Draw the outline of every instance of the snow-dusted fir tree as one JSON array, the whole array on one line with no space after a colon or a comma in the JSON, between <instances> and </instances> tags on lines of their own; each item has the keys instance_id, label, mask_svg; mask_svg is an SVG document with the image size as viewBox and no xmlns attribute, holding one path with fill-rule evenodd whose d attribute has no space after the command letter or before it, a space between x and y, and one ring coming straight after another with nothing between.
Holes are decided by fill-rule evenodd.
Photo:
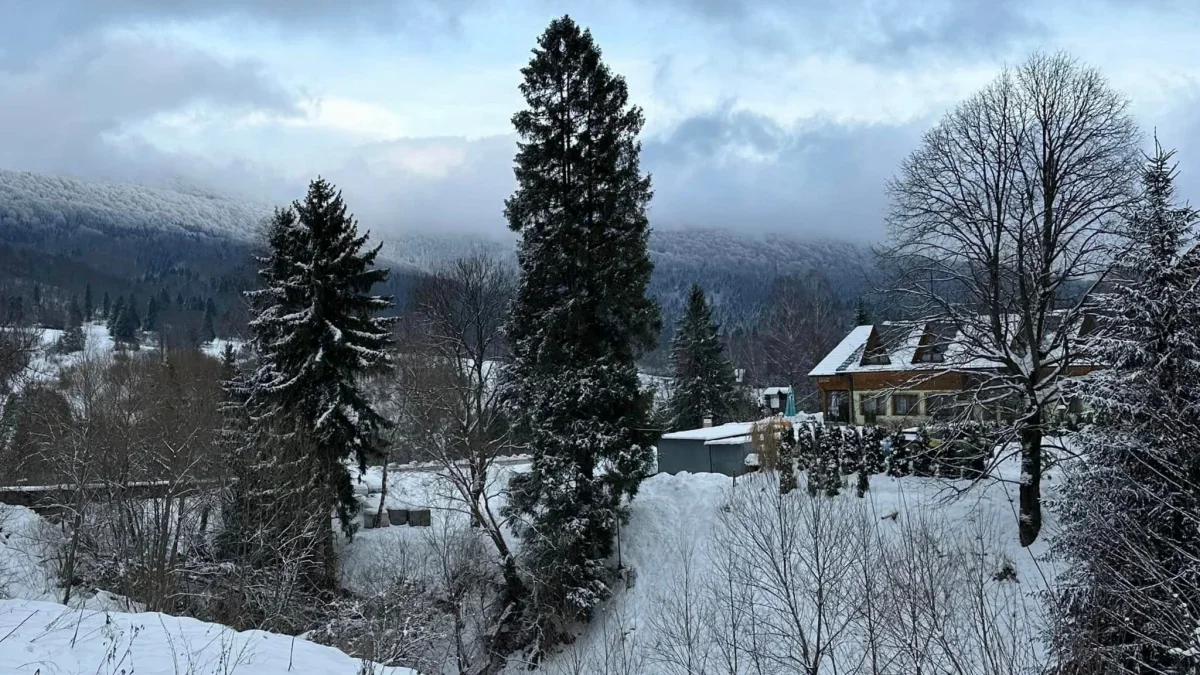
<instances>
[{"instance_id":1,"label":"snow-dusted fir tree","mask_svg":"<svg viewBox=\"0 0 1200 675\"><path fill-rule=\"evenodd\" d=\"M216 316L215 304L210 296L207 300L204 306L202 327L201 332L201 339L204 341L211 341L216 339L215 322L215 314Z\"/></svg>"},{"instance_id":2,"label":"snow-dusted fir tree","mask_svg":"<svg viewBox=\"0 0 1200 675\"><path fill-rule=\"evenodd\" d=\"M118 298L114 312L114 318L110 329L113 337L116 341L133 344L137 343L138 333L141 327L141 320L136 308L136 298L131 294L128 299Z\"/></svg>"},{"instance_id":3,"label":"snow-dusted fir tree","mask_svg":"<svg viewBox=\"0 0 1200 675\"><path fill-rule=\"evenodd\" d=\"M142 326L143 330L150 331L157 330L157 320L159 307L157 298L152 295L147 302L146 314L142 322Z\"/></svg>"},{"instance_id":4,"label":"snow-dusted fir tree","mask_svg":"<svg viewBox=\"0 0 1200 675\"><path fill-rule=\"evenodd\" d=\"M552 22L538 41L520 88L529 106L512 117L520 138L515 170L519 188L504 205L510 227L522 235L518 253L520 280L507 331L513 355L505 384L514 419L532 455L531 469L513 478L508 512L516 516L528 568L537 572L535 593L548 641L556 639L555 623L587 616L610 593L606 560L612 551L617 522L627 514L621 498L634 495L650 466L653 437L644 398L640 394L635 358L653 345L660 323L658 306L645 293L653 267L647 251L650 180L639 168L641 109L629 105L626 82L608 70L590 33L565 16Z\"/></svg>"},{"instance_id":5,"label":"snow-dusted fir tree","mask_svg":"<svg viewBox=\"0 0 1200 675\"><path fill-rule=\"evenodd\" d=\"M123 295L118 295L114 301L109 306L108 299L108 295L106 292L105 297L105 310L106 326L110 333L113 333L119 318L125 306L125 299Z\"/></svg>"},{"instance_id":6,"label":"snow-dusted fir tree","mask_svg":"<svg viewBox=\"0 0 1200 675\"><path fill-rule=\"evenodd\" d=\"M387 362L386 347L391 341L390 320L376 315L393 305L390 298L371 294L372 286L387 279L388 270L372 268L380 247L366 248L368 235L360 234L339 193L320 177L311 183L306 198L275 214L268 233L269 255L260 259L263 288L249 293L255 315L250 324L257 368L245 383L246 404L254 418L301 439L309 471L307 476L325 487L329 502L319 507L336 511L346 534L353 532L351 519L357 510L344 460L353 456L362 466L378 441L377 432L386 422L367 401L359 377Z\"/></svg>"},{"instance_id":7,"label":"snow-dusted fir tree","mask_svg":"<svg viewBox=\"0 0 1200 675\"><path fill-rule=\"evenodd\" d=\"M85 346L85 340L82 328L84 314L77 297L72 297L69 303L67 324L58 342L58 350L64 353L80 352Z\"/></svg>"},{"instance_id":8,"label":"snow-dusted fir tree","mask_svg":"<svg viewBox=\"0 0 1200 675\"><path fill-rule=\"evenodd\" d=\"M699 428L705 418L711 418L713 424L721 424L732 420L738 405L733 368L726 356L724 345L704 294L699 285L692 285L685 312L680 320L671 346L672 384L668 412L671 427L676 430Z\"/></svg>"},{"instance_id":9,"label":"snow-dusted fir tree","mask_svg":"<svg viewBox=\"0 0 1200 675\"><path fill-rule=\"evenodd\" d=\"M1187 254L1195 234L1196 212L1174 202L1172 153L1157 148L1143 170L1143 196L1126 221L1132 248L1122 256L1123 277L1112 296L1103 298L1107 318L1089 354L1110 367L1091 375L1083 384L1083 392L1094 411L1097 422L1078 435L1080 458L1066 468L1060 511L1064 527L1054 549L1071 564L1064 583L1054 641L1064 673L1194 673L1200 666L1200 659L1183 655L1195 642L1194 632L1200 625L1200 425L1200 270L1194 254Z\"/></svg>"},{"instance_id":10,"label":"snow-dusted fir tree","mask_svg":"<svg viewBox=\"0 0 1200 675\"><path fill-rule=\"evenodd\" d=\"M855 311L855 325L858 326L871 324L870 314L863 298L859 297L856 302Z\"/></svg>"}]
</instances>

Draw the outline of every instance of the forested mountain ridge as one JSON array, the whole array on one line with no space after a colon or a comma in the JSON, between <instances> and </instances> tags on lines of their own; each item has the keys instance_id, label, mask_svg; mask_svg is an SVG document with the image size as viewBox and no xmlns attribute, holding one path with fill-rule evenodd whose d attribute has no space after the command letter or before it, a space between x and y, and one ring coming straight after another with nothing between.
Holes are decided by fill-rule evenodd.
<instances>
[{"instance_id":1,"label":"forested mountain ridge","mask_svg":"<svg viewBox=\"0 0 1200 675\"><path fill-rule=\"evenodd\" d=\"M158 293L164 288L172 295L213 297L225 322L219 332L236 332L241 323L240 292L254 283L252 258L262 225L274 206L227 197L182 185L167 188L83 180L49 174L0 170L0 280L2 296L33 283L62 288L63 294L80 294L85 283L115 293ZM656 267L649 291L664 307L665 341L691 284L698 281L711 297L717 319L729 328L752 324L768 297L774 278L818 272L836 292L835 302L845 308L852 307L857 297L867 292L873 259L867 246L829 238L798 237L783 233L743 232L719 229L655 229L648 246ZM400 311L413 279L469 251L482 249L515 262L515 238L505 230L494 234L412 232L382 235L379 223L361 223L383 247L379 261L394 268L388 291L398 296Z\"/></svg>"},{"instance_id":2,"label":"forested mountain ridge","mask_svg":"<svg viewBox=\"0 0 1200 675\"><path fill-rule=\"evenodd\" d=\"M0 225L5 229L5 241L12 240L21 230L36 239L44 231L92 232L115 236L151 231L180 235L204 236L243 241L252 240L262 219L270 213L270 205L223 197L180 186L174 189L164 189L140 185L81 180L57 175L0 169Z\"/></svg>"}]
</instances>

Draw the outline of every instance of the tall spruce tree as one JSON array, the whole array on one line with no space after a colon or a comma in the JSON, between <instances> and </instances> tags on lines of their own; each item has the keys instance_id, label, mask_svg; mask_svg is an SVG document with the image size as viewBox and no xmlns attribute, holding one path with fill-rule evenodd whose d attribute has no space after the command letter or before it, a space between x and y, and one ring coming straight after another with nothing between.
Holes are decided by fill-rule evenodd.
<instances>
[{"instance_id":1,"label":"tall spruce tree","mask_svg":"<svg viewBox=\"0 0 1200 675\"><path fill-rule=\"evenodd\" d=\"M1122 256L1123 279L1111 297L1102 298L1106 316L1089 356L1110 366L1083 381L1083 392L1097 419L1077 437L1080 460L1066 466L1059 509L1064 527L1053 548L1068 563L1054 639L1064 675L1088 673L1195 673L1200 664L1196 629L1200 618L1200 403L1200 268L1195 251L1184 253L1195 240L1196 211L1174 202L1172 155L1156 144L1156 151L1143 169L1143 195L1127 221L1132 248Z\"/></svg>"},{"instance_id":2,"label":"tall spruce tree","mask_svg":"<svg viewBox=\"0 0 1200 675\"><path fill-rule=\"evenodd\" d=\"M83 317L85 321L89 321L93 319L94 303L92 287L89 281L85 286L83 305Z\"/></svg>"},{"instance_id":3,"label":"tall spruce tree","mask_svg":"<svg viewBox=\"0 0 1200 675\"><path fill-rule=\"evenodd\" d=\"M202 341L208 342L216 339L215 322L215 313L216 315L215 305L212 298L208 298L204 305L203 316L203 322L201 332L201 337Z\"/></svg>"},{"instance_id":4,"label":"tall spruce tree","mask_svg":"<svg viewBox=\"0 0 1200 675\"><path fill-rule=\"evenodd\" d=\"M77 296L72 296L68 306L67 321L67 327L74 327L81 326L84 320L84 314L82 310Z\"/></svg>"},{"instance_id":5,"label":"tall spruce tree","mask_svg":"<svg viewBox=\"0 0 1200 675\"><path fill-rule=\"evenodd\" d=\"M78 298L73 296L69 303L67 324L58 342L58 350L64 353L70 353L80 351L84 348L84 337L82 329L83 313Z\"/></svg>"},{"instance_id":6,"label":"tall spruce tree","mask_svg":"<svg viewBox=\"0 0 1200 675\"><path fill-rule=\"evenodd\" d=\"M107 322L110 318L111 304L109 293L105 290L102 300L102 304L101 308L102 316Z\"/></svg>"},{"instance_id":7,"label":"tall spruce tree","mask_svg":"<svg viewBox=\"0 0 1200 675\"><path fill-rule=\"evenodd\" d=\"M726 357L723 342L702 288L695 283L690 291L685 312L678 325L671 349L671 360L673 375L669 412L670 426L676 430L699 428L705 418L711 417L713 424L721 424L732 420L739 406L732 365Z\"/></svg>"},{"instance_id":8,"label":"tall spruce tree","mask_svg":"<svg viewBox=\"0 0 1200 675\"><path fill-rule=\"evenodd\" d=\"M155 296L151 296L148 301L145 315L142 326L144 330L150 331L157 330L157 321L159 304L158 300Z\"/></svg>"},{"instance_id":9,"label":"tall spruce tree","mask_svg":"<svg viewBox=\"0 0 1200 675\"><path fill-rule=\"evenodd\" d=\"M509 227L522 235L518 251L520 281L507 330L514 357L505 382L514 420L526 439L532 458L530 470L512 479L508 512L516 516L527 564L538 571L538 614L549 643L559 638L560 622L585 617L611 592L606 560L612 552L617 522L628 515L622 497L632 497L650 468L652 437L646 401L639 394L636 358L653 345L660 328L659 309L646 293L653 266L646 250L649 228L645 209L652 195L650 179L639 168L641 109L629 105L626 82L608 70L590 33L566 16L553 21L539 39L520 88L528 107L514 115L513 122L520 139L515 164L518 189L504 204Z\"/></svg>"},{"instance_id":10,"label":"tall spruce tree","mask_svg":"<svg viewBox=\"0 0 1200 675\"><path fill-rule=\"evenodd\" d=\"M136 298L132 295L127 300L119 297L111 330L112 335L115 340L126 343L137 343L137 334L141 327L141 321L136 308Z\"/></svg>"},{"instance_id":11,"label":"tall spruce tree","mask_svg":"<svg viewBox=\"0 0 1200 675\"><path fill-rule=\"evenodd\" d=\"M123 312L126 304L124 295L118 295L111 305L106 317L106 326L111 334L115 331L118 320ZM105 298L107 299L107 292Z\"/></svg>"},{"instance_id":12,"label":"tall spruce tree","mask_svg":"<svg viewBox=\"0 0 1200 675\"><path fill-rule=\"evenodd\" d=\"M858 326L871 324L870 315L866 304L863 298L859 297L856 302L855 313L855 325Z\"/></svg>"},{"instance_id":13,"label":"tall spruce tree","mask_svg":"<svg viewBox=\"0 0 1200 675\"><path fill-rule=\"evenodd\" d=\"M259 273L265 288L249 293L256 314L250 323L253 349L260 365L246 384L246 404L253 414L274 429L285 428L303 450L307 471L304 478L318 486L327 503L315 505L319 510L336 511L345 534L353 534L352 520L357 508L344 460L353 456L362 467L379 442L378 431L388 424L368 401L360 380L365 373L386 363L393 319L375 316L393 305L391 298L370 294L373 286L387 281L388 270L372 268L380 247L367 248L368 234L359 234L355 220L348 213L339 191L320 177L311 183L306 198L275 214L269 236L270 250Z\"/></svg>"}]
</instances>

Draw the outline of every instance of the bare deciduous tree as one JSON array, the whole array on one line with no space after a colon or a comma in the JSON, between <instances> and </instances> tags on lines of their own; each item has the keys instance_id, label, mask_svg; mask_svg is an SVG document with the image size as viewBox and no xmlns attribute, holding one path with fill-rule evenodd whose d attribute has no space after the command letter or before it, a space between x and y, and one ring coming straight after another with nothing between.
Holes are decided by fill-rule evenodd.
<instances>
[{"instance_id":1,"label":"bare deciduous tree","mask_svg":"<svg viewBox=\"0 0 1200 675\"><path fill-rule=\"evenodd\" d=\"M1043 438L1048 411L1062 400L1061 384L1076 363L1087 289L1102 279L1112 262L1112 223L1132 198L1138 136L1125 98L1111 89L1101 74L1064 55L1036 55L1020 66L1003 72L993 83L958 106L924 136L921 146L905 160L889 188L892 204L888 220L891 241L883 253L894 274L889 289L913 315L952 326L962 351L946 361L945 373L987 363L991 372L976 379L974 403L986 406L1015 401L1018 412L1011 436L1020 443L1022 470L1020 493L1020 541L1027 546L1037 538L1042 522L1040 487L1044 467Z\"/></svg>"},{"instance_id":2,"label":"bare deciduous tree","mask_svg":"<svg viewBox=\"0 0 1200 675\"><path fill-rule=\"evenodd\" d=\"M481 528L494 545L501 564L503 587L496 615L508 623L518 619L525 589L513 552L505 536L504 523L490 501L488 486L496 460L513 447L497 384L505 353L503 327L514 286L513 274L500 260L480 251L453 261L421 283L415 291L411 311L398 359L398 386L394 393L400 417L396 441L415 449L418 457L436 463L468 515L472 526ZM511 636L511 627L497 635ZM504 645L495 645L498 659Z\"/></svg>"},{"instance_id":3,"label":"bare deciduous tree","mask_svg":"<svg viewBox=\"0 0 1200 675\"><path fill-rule=\"evenodd\" d=\"M826 279L815 271L804 276L782 277L774 282L760 326L759 335L762 350L760 379L773 385L782 384L792 387L798 408L814 408L816 391L809 381L807 373L838 343L842 318L836 310L833 295Z\"/></svg>"}]
</instances>

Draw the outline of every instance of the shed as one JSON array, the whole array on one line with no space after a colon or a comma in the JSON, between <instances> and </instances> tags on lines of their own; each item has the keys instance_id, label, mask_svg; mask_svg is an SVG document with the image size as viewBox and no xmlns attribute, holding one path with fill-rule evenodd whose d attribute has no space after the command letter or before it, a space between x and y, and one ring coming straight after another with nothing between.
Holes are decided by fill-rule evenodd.
<instances>
[{"instance_id":1,"label":"shed","mask_svg":"<svg viewBox=\"0 0 1200 675\"><path fill-rule=\"evenodd\" d=\"M685 471L692 473L719 473L731 476L741 475L747 471L745 460L748 455L754 452L751 435L752 423L730 423L725 425L663 434L658 444L658 467L660 472L673 474Z\"/></svg>"}]
</instances>

